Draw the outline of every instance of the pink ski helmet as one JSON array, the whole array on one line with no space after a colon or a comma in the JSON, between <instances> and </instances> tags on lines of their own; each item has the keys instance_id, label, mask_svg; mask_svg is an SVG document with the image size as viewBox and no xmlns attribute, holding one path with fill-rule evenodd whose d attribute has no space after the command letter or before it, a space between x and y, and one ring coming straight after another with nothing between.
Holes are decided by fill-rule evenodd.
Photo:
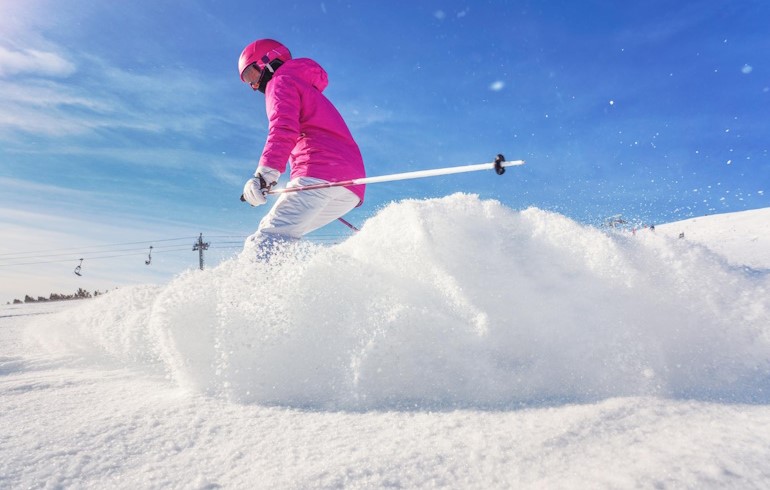
<instances>
[{"instance_id":1,"label":"pink ski helmet","mask_svg":"<svg viewBox=\"0 0 770 490\"><path fill-rule=\"evenodd\" d=\"M282 63L292 59L291 53L287 47L277 41L270 39L261 39L251 43L244 48L239 59L239 72L241 80L244 81L243 74L247 67L254 63L260 72L267 66L277 60Z\"/></svg>"}]
</instances>

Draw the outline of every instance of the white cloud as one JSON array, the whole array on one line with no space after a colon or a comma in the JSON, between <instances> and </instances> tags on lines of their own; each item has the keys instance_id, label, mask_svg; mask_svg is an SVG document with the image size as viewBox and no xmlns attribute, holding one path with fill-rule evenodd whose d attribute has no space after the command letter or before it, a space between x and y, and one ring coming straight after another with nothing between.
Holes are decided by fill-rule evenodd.
<instances>
[{"instance_id":1,"label":"white cloud","mask_svg":"<svg viewBox=\"0 0 770 490\"><path fill-rule=\"evenodd\" d=\"M222 88L191 72L185 77L171 76L166 69L146 74L138 74L119 69L91 56L81 54L80 58L87 61L84 66L85 81L77 83L54 79L16 80L0 79L0 106L7 108L0 113L0 140L19 132L57 137L68 135L92 134L103 129L125 129L152 134L168 131L195 137L211 134L212 128L221 127L223 120L232 125L247 124L251 122L247 113L240 110L226 115L210 102L216 100Z\"/></svg>"},{"instance_id":2,"label":"white cloud","mask_svg":"<svg viewBox=\"0 0 770 490\"><path fill-rule=\"evenodd\" d=\"M88 133L99 127L110 123L109 114L116 112L109 101L97 99L78 92L70 86L47 80L36 80L25 83L0 80L0 104L8 109L0 114L0 138L7 131L18 131L56 136ZM74 109L72 115L67 115L67 111Z\"/></svg>"},{"instance_id":3,"label":"white cloud","mask_svg":"<svg viewBox=\"0 0 770 490\"><path fill-rule=\"evenodd\" d=\"M73 63L56 53L32 49L12 50L0 45L0 76L4 76L24 74L33 74L38 76L59 77L66 77L72 74L77 70Z\"/></svg>"},{"instance_id":4,"label":"white cloud","mask_svg":"<svg viewBox=\"0 0 770 490\"><path fill-rule=\"evenodd\" d=\"M492 83L489 88L493 91L500 91L504 88L505 84L503 81L498 80Z\"/></svg>"}]
</instances>

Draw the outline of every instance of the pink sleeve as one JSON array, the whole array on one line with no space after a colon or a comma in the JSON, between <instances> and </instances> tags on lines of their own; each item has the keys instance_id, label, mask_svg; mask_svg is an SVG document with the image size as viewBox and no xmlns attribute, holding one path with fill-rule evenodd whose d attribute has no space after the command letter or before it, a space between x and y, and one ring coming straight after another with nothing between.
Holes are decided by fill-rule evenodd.
<instances>
[{"instance_id":1,"label":"pink sleeve","mask_svg":"<svg viewBox=\"0 0 770 490\"><path fill-rule=\"evenodd\" d=\"M276 77L268 85L266 91L266 111L269 125L267 139L260 159L259 164L272 168L284 173L291 153L300 135L300 112L301 98L297 85L288 77Z\"/></svg>"}]
</instances>

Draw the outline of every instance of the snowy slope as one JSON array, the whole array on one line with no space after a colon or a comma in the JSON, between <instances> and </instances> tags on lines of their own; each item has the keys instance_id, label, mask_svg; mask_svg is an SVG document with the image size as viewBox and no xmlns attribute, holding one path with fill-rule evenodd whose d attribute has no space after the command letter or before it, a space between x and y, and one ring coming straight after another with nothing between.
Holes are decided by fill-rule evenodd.
<instances>
[{"instance_id":1,"label":"snowy slope","mask_svg":"<svg viewBox=\"0 0 770 490\"><path fill-rule=\"evenodd\" d=\"M768 487L770 478L770 262L756 243L769 243L767 210L665 225L635 235L603 232L538 209L515 211L474 196L458 194L441 199L393 203L367 222L360 233L338 246L294 246L268 265L241 256L210 270L186 272L167 285L127 288L44 315L51 305L6 306L0 312L0 487L241 488L341 488L404 487L495 488ZM728 249L717 232L728 227L733 241Z\"/></svg>"},{"instance_id":2,"label":"snowy slope","mask_svg":"<svg viewBox=\"0 0 770 490\"><path fill-rule=\"evenodd\" d=\"M770 269L770 208L754 210L696 218L668 224L658 227L657 231L670 236L678 236L683 233L686 240L703 245L721 255L732 264L746 266L759 269Z\"/></svg>"}]
</instances>

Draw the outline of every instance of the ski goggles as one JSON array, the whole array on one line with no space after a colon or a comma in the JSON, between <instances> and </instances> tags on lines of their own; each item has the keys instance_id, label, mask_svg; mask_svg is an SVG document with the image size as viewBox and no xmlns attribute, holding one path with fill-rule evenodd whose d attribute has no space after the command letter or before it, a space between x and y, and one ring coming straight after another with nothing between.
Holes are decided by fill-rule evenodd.
<instances>
[{"instance_id":1,"label":"ski goggles","mask_svg":"<svg viewBox=\"0 0 770 490\"><path fill-rule=\"evenodd\" d=\"M262 71L258 68L256 63L252 63L252 64L246 67L243 72L242 77L245 82L253 86L255 85L259 85L260 79L262 75Z\"/></svg>"}]
</instances>

